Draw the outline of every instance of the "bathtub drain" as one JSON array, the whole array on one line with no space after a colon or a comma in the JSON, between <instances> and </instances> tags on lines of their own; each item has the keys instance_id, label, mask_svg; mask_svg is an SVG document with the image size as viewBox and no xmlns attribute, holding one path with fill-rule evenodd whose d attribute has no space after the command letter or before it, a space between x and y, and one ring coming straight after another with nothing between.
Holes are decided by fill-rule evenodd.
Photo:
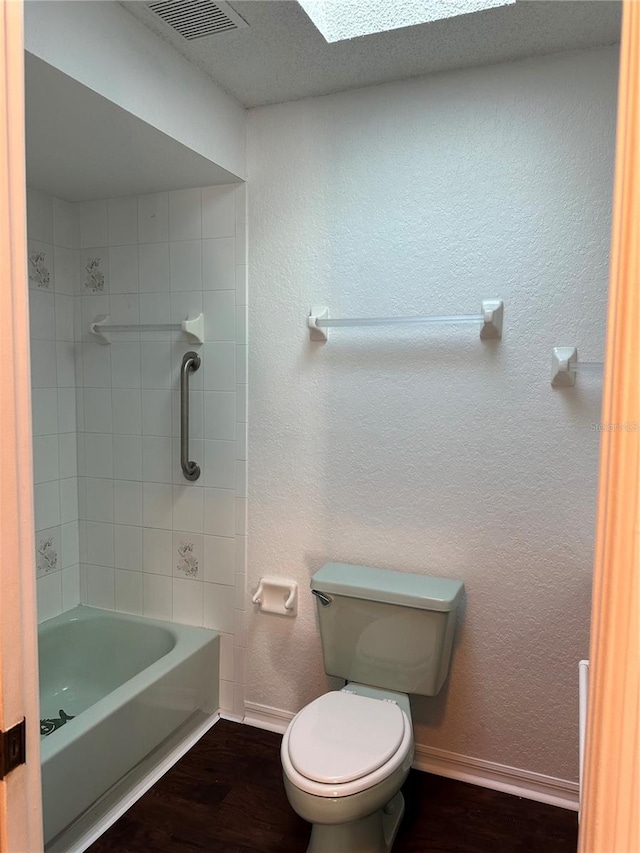
<instances>
[{"instance_id":1,"label":"bathtub drain","mask_svg":"<svg viewBox=\"0 0 640 853\"><path fill-rule=\"evenodd\" d=\"M40 720L40 732L41 736L46 736L58 729L74 718L73 716L67 714L64 710L60 709L58 718L46 718Z\"/></svg>"}]
</instances>

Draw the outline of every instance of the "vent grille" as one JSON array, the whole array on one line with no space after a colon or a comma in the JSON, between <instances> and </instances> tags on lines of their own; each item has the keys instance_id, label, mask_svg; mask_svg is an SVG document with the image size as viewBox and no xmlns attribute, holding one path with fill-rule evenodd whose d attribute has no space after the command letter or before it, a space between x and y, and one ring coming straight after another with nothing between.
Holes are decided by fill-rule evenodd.
<instances>
[{"instance_id":1,"label":"vent grille","mask_svg":"<svg viewBox=\"0 0 640 853\"><path fill-rule=\"evenodd\" d=\"M213 0L158 0L158 2L147 3L147 8L181 36L189 41L215 35L221 33L246 27L247 23L224 2L213 2Z\"/></svg>"}]
</instances>

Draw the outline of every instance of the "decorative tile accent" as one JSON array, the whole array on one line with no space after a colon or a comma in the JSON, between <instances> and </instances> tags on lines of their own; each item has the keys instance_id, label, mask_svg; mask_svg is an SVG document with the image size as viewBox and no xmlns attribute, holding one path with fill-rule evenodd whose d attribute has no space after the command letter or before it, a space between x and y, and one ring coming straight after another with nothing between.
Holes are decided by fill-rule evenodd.
<instances>
[{"instance_id":1,"label":"decorative tile accent","mask_svg":"<svg viewBox=\"0 0 640 853\"><path fill-rule=\"evenodd\" d=\"M28 255L29 259L28 272L29 281L37 288L51 290L51 276L47 264L48 264L46 252L42 250L31 250Z\"/></svg>"},{"instance_id":2,"label":"decorative tile accent","mask_svg":"<svg viewBox=\"0 0 640 853\"><path fill-rule=\"evenodd\" d=\"M43 531L37 534L36 541L36 556L37 572L39 576L59 570L59 551L58 530L55 528Z\"/></svg>"},{"instance_id":3,"label":"decorative tile accent","mask_svg":"<svg viewBox=\"0 0 640 853\"><path fill-rule=\"evenodd\" d=\"M195 548L195 543L185 538L180 540L176 548L177 558L176 568L178 572L188 578L197 579L199 575L200 564L194 552Z\"/></svg>"},{"instance_id":4,"label":"decorative tile accent","mask_svg":"<svg viewBox=\"0 0 640 853\"><path fill-rule=\"evenodd\" d=\"M84 286L86 290L95 293L104 292L105 288L105 275L101 267L103 264L103 258L95 256L88 256L84 266Z\"/></svg>"}]
</instances>

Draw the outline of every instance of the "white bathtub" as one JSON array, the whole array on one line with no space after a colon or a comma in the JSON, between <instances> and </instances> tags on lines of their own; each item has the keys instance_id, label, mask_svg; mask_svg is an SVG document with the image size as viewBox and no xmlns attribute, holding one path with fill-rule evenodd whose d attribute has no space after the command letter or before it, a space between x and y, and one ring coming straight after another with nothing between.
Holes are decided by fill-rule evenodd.
<instances>
[{"instance_id":1,"label":"white bathtub","mask_svg":"<svg viewBox=\"0 0 640 853\"><path fill-rule=\"evenodd\" d=\"M59 710L74 718L41 739L41 749L45 844L51 841L192 716L213 715L219 707L219 637L216 632L81 606L39 625L39 647L41 719L60 719Z\"/></svg>"}]
</instances>

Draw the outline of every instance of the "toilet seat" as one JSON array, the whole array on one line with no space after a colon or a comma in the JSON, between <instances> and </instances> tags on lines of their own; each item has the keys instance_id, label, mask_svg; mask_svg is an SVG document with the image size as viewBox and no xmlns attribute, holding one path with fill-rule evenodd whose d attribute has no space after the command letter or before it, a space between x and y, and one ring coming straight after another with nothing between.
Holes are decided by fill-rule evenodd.
<instances>
[{"instance_id":1,"label":"toilet seat","mask_svg":"<svg viewBox=\"0 0 640 853\"><path fill-rule=\"evenodd\" d=\"M396 703L338 691L323 695L300 711L289 725L282 742L281 753L283 767L289 780L303 791L322 797L342 797L361 792L385 779L406 761L412 750L412 729L406 714Z\"/></svg>"}]
</instances>

